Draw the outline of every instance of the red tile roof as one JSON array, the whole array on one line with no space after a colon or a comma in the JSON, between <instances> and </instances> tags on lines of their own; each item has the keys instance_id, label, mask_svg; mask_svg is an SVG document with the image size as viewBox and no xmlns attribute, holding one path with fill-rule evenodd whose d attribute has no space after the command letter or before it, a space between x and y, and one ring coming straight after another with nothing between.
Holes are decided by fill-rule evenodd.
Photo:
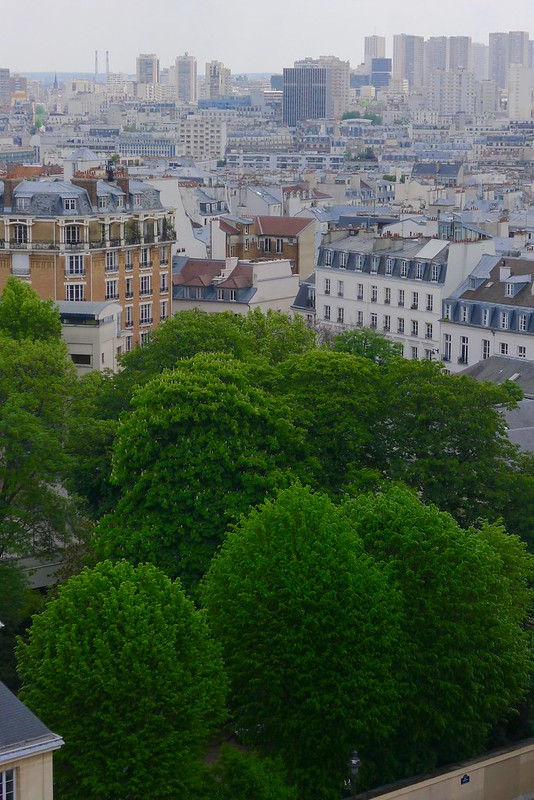
<instances>
[{"instance_id":1,"label":"red tile roof","mask_svg":"<svg viewBox=\"0 0 534 800\"><path fill-rule=\"evenodd\" d=\"M314 218L301 218L281 216L258 216L256 219L257 234L270 236L291 237L296 237L305 229L314 223Z\"/></svg>"}]
</instances>

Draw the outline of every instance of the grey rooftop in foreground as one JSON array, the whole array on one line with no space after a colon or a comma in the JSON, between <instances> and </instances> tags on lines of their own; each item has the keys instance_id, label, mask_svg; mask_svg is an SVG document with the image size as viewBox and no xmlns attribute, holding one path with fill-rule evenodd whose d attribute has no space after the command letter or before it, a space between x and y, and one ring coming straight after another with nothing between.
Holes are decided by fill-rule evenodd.
<instances>
[{"instance_id":1,"label":"grey rooftop in foreground","mask_svg":"<svg viewBox=\"0 0 534 800\"><path fill-rule=\"evenodd\" d=\"M60 748L63 744L62 738L49 730L44 723L11 692L4 684L0 682L0 765L9 761L42 752L47 752Z\"/></svg>"}]
</instances>

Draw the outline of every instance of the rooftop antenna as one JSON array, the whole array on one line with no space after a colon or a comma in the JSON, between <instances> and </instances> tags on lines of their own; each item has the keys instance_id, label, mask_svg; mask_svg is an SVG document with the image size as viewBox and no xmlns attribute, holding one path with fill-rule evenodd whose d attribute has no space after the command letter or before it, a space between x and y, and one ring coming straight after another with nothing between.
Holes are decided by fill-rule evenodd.
<instances>
[{"instance_id":1,"label":"rooftop antenna","mask_svg":"<svg viewBox=\"0 0 534 800\"><path fill-rule=\"evenodd\" d=\"M99 51L95 50L95 82L97 81L98 73L98 52Z\"/></svg>"},{"instance_id":2,"label":"rooftop antenna","mask_svg":"<svg viewBox=\"0 0 534 800\"><path fill-rule=\"evenodd\" d=\"M106 50L106 77L109 77L110 71L110 67L109 52L110 51Z\"/></svg>"}]
</instances>

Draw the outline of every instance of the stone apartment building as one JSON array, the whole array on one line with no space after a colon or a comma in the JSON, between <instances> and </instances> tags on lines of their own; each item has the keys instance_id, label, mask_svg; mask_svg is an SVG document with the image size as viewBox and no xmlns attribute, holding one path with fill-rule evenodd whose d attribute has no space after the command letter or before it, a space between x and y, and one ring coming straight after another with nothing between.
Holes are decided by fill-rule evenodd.
<instances>
[{"instance_id":1,"label":"stone apartment building","mask_svg":"<svg viewBox=\"0 0 534 800\"><path fill-rule=\"evenodd\" d=\"M122 309L121 326L124 352L147 340L150 334L170 314L170 292L171 246L175 239L172 218L162 204L155 188L124 174L116 177L99 170L78 173L70 180L22 180L16 177L5 178L0 185L0 293L9 275L14 275L30 284L41 297L61 301L117 301Z\"/></svg>"},{"instance_id":2,"label":"stone apartment building","mask_svg":"<svg viewBox=\"0 0 534 800\"><path fill-rule=\"evenodd\" d=\"M246 217L229 216L222 217L211 225L211 258L220 258L235 257L246 260L262 260L285 259L291 262L294 275L308 276L314 270L315 248L315 219L279 216L268 216Z\"/></svg>"}]
</instances>

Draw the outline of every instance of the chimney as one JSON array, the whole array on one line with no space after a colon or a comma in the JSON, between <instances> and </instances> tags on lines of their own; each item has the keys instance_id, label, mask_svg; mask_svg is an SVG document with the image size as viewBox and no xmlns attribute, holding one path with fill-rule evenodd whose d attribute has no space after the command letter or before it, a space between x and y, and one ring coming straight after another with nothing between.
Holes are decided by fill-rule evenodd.
<instances>
[{"instance_id":1,"label":"chimney","mask_svg":"<svg viewBox=\"0 0 534 800\"><path fill-rule=\"evenodd\" d=\"M4 206L4 210L11 209L13 202L13 192L17 185L22 182L23 178L7 178L7 177L3 179L4 189L4 197L3 202Z\"/></svg>"},{"instance_id":2,"label":"chimney","mask_svg":"<svg viewBox=\"0 0 534 800\"><path fill-rule=\"evenodd\" d=\"M98 209L97 184L97 179L95 178L74 177L70 179L72 184L86 190L91 204L94 208Z\"/></svg>"},{"instance_id":3,"label":"chimney","mask_svg":"<svg viewBox=\"0 0 534 800\"><path fill-rule=\"evenodd\" d=\"M130 200L129 183L129 178L125 177L117 177L116 180L117 185L120 187L125 194L125 205L127 206Z\"/></svg>"}]
</instances>

